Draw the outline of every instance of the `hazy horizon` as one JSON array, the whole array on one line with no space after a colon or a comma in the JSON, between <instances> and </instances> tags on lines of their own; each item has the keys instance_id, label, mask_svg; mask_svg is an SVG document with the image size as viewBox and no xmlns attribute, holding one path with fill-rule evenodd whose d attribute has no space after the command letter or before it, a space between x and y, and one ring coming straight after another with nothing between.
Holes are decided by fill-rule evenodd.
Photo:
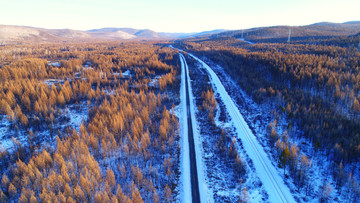
<instances>
[{"instance_id":1,"label":"hazy horizon","mask_svg":"<svg viewBox=\"0 0 360 203\"><path fill-rule=\"evenodd\" d=\"M360 5L359 1L352 0L338 1L331 0L329 1L320 0L314 1L307 0L299 2L291 2L283 0L268 1L262 0L252 1L238 0L226 0L219 2L214 0L180 1L141 0L127 1L122 1L108 0L99 2L94 0L79 0L75 2L69 0L59 1L51 0L53 1L37 0L32 1L18 0L2 2L2 11L0 14L0 24L25 26L46 28L51 29L65 29L86 30L104 28L106 27L148 29L158 32L185 33L207 31L217 29L237 30L257 27L283 25L294 26L298 26L311 24L319 22L330 22L339 23L360 20L360 16L357 9Z\"/></svg>"},{"instance_id":2,"label":"hazy horizon","mask_svg":"<svg viewBox=\"0 0 360 203\"><path fill-rule=\"evenodd\" d=\"M43 27L27 25L15 24L0 24L0 25L9 26L19 26L36 28L47 29L57 29L61 30L62 29L66 29L82 31L88 31L102 29L109 29L113 28L116 29L127 29L146 30L151 30L160 33L167 33L178 34L176 33L183 34L197 33L204 32L218 30L226 30L231 31L231 29L219 28L217 28L209 30L203 30L195 31L181 32L159 31L144 27L145 28L129 27L113 27L115 26L109 27L96 27L88 29L84 29L68 28L67 27L61 28L55 28ZM281 26L303 26L310 25L318 23L340 23L356 22L360 22L360 20L347 20L349 21L339 22L324 21L318 22L313 22L308 24L296 25L286 25L278 24L263 26L252 27L244 28L242 29L248 29L264 27ZM241 30L240 28L238 29L232 29L235 30Z\"/></svg>"}]
</instances>

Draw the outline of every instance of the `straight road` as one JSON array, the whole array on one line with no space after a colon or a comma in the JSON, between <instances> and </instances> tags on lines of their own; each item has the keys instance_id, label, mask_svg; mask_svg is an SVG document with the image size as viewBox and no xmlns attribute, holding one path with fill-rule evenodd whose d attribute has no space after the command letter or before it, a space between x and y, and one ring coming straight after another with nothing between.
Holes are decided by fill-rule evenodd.
<instances>
[{"instance_id":1,"label":"straight road","mask_svg":"<svg viewBox=\"0 0 360 203\"><path fill-rule=\"evenodd\" d=\"M186 163L189 161L184 160L185 164L184 170L186 170L185 174L189 173L186 164L190 164L190 172L191 194L191 198L193 203L200 203L201 201L200 193L199 188L199 181L197 169L196 154L194 139L193 125L191 111L192 111L190 103L190 92L189 88L190 84L188 69L188 67L184 56L180 52L179 56L180 56L182 70L182 87L185 87L185 95L182 88L181 100L185 100L185 107L183 104L183 111L187 111L183 114L186 120L182 123L184 124L183 129L188 131L183 134L188 136L184 140L184 141L188 140L188 143L182 143L189 146L184 150L184 155L189 155L189 157L184 157L184 159L190 159L190 163ZM188 191L184 191L184 203L190 199ZM184 190L188 190L188 185L187 180L184 180ZM185 179L190 177L184 177ZM185 81L185 86L183 83Z\"/></svg>"}]
</instances>

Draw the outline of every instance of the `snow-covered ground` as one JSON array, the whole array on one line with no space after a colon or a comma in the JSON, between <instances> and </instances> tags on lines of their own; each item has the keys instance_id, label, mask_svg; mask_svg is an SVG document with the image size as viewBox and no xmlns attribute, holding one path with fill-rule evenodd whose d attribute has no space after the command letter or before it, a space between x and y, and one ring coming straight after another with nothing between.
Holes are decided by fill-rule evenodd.
<instances>
[{"instance_id":1,"label":"snow-covered ground","mask_svg":"<svg viewBox=\"0 0 360 203\"><path fill-rule=\"evenodd\" d=\"M43 81L43 82L49 86L52 86L53 84L56 85L60 84L64 84L64 80L60 79L47 79Z\"/></svg>"},{"instance_id":2,"label":"snow-covered ground","mask_svg":"<svg viewBox=\"0 0 360 203\"><path fill-rule=\"evenodd\" d=\"M68 123L66 125L73 127L77 132L79 132L80 126L83 122L86 122L88 117L89 107L87 103L87 101L83 101L79 104L73 104L68 106L68 112L66 116L70 119Z\"/></svg>"},{"instance_id":3,"label":"snow-covered ground","mask_svg":"<svg viewBox=\"0 0 360 203\"><path fill-rule=\"evenodd\" d=\"M0 115L0 151L5 150L7 150L14 147L12 140L11 142L11 137L7 136L8 135L10 130L9 129L11 124L8 119L7 119L5 115Z\"/></svg>"},{"instance_id":4,"label":"snow-covered ground","mask_svg":"<svg viewBox=\"0 0 360 203\"><path fill-rule=\"evenodd\" d=\"M188 54L200 63L208 72L212 81L213 89L216 89L225 105L229 115L233 122L238 136L241 140L244 148L254 164L257 174L261 180L269 196L269 201L274 202L296 202L290 192L289 188L287 187L268 157L263 148L258 142L247 124L243 118L235 104L229 95L226 91L220 80L211 68L201 60L194 56L190 54Z\"/></svg>"},{"instance_id":5,"label":"snow-covered ground","mask_svg":"<svg viewBox=\"0 0 360 203\"><path fill-rule=\"evenodd\" d=\"M159 79L161 76L158 75L153 78L151 80L148 84L148 86L152 86L153 87L157 86Z\"/></svg>"}]
</instances>

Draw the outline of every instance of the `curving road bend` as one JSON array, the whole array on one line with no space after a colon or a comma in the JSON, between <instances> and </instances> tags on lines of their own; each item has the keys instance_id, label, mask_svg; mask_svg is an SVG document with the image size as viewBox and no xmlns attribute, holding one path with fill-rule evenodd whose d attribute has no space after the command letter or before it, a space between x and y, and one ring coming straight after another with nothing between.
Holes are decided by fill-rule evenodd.
<instances>
[{"instance_id":1,"label":"curving road bend","mask_svg":"<svg viewBox=\"0 0 360 203\"><path fill-rule=\"evenodd\" d=\"M216 89L224 103L233 123L235 127L238 138L240 138L243 144L244 148L254 164L256 172L269 196L269 202L295 202L295 200L291 194L290 189L287 187L268 157L263 148L259 143L247 124L233 101L225 89L223 85L218 77L212 69L204 62L198 58L193 55L188 53L188 55L198 61L208 73L214 89Z\"/></svg>"}]
</instances>

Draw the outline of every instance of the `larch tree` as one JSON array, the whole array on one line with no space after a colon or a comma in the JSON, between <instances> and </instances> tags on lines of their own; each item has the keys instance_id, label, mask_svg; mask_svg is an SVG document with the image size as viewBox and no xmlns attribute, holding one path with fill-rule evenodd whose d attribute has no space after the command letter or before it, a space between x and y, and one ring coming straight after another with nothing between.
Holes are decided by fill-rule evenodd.
<instances>
[{"instance_id":1,"label":"larch tree","mask_svg":"<svg viewBox=\"0 0 360 203\"><path fill-rule=\"evenodd\" d=\"M250 202L250 199L248 191L246 187L244 187L241 192L239 198L239 202L242 203L246 203Z\"/></svg>"},{"instance_id":2,"label":"larch tree","mask_svg":"<svg viewBox=\"0 0 360 203\"><path fill-rule=\"evenodd\" d=\"M130 198L125 195L122 190L121 186L118 184L117 187L116 195L119 202L122 203L131 203L131 202Z\"/></svg>"},{"instance_id":3,"label":"larch tree","mask_svg":"<svg viewBox=\"0 0 360 203\"><path fill-rule=\"evenodd\" d=\"M15 187L12 183L10 183L8 189L8 191L10 195L10 197L14 198L15 197L17 193L17 189Z\"/></svg>"},{"instance_id":4,"label":"larch tree","mask_svg":"<svg viewBox=\"0 0 360 203\"><path fill-rule=\"evenodd\" d=\"M133 203L142 203L144 202L141 196L139 191L138 190L136 186L135 186L132 192L131 198L132 202Z\"/></svg>"},{"instance_id":5,"label":"larch tree","mask_svg":"<svg viewBox=\"0 0 360 203\"><path fill-rule=\"evenodd\" d=\"M288 163L290 156L290 152L288 147L286 147L281 153L279 159L279 163L280 167L283 167L284 169L284 176L285 174L285 170L286 166Z\"/></svg>"},{"instance_id":6,"label":"larch tree","mask_svg":"<svg viewBox=\"0 0 360 203\"><path fill-rule=\"evenodd\" d=\"M171 198L172 192L171 188L167 185L169 184L166 184L164 190L163 195L164 193L164 198L166 202L171 202L172 200Z\"/></svg>"},{"instance_id":7,"label":"larch tree","mask_svg":"<svg viewBox=\"0 0 360 203\"><path fill-rule=\"evenodd\" d=\"M4 189L8 188L10 181L6 174L4 173L1 180L1 187Z\"/></svg>"},{"instance_id":8,"label":"larch tree","mask_svg":"<svg viewBox=\"0 0 360 203\"><path fill-rule=\"evenodd\" d=\"M115 176L113 170L112 171L109 167L106 171L105 181L106 179L106 181L112 189L113 190L114 190L116 185Z\"/></svg>"}]
</instances>

